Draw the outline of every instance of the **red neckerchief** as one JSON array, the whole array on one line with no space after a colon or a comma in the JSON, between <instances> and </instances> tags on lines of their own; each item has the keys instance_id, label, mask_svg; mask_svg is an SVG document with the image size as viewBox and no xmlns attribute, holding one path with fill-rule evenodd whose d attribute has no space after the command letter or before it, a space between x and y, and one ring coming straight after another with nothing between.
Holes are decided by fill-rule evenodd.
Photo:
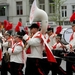
<instances>
[{"instance_id":1,"label":"red neckerchief","mask_svg":"<svg viewBox=\"0 0 75 75\"><path fill-rule=\"evenodd\" d=\"M15 43L14 44L12 48L12 54L14 51L14 47L17 45L21 45L23 47L21 39L19 42Z\"/></svg>"}]
</instances>

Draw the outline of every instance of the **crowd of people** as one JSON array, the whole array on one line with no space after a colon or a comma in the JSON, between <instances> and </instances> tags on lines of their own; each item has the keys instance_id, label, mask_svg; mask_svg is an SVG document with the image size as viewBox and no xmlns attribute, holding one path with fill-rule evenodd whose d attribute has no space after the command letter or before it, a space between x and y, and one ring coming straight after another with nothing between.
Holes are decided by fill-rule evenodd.
<instances>
[{"instance_id":1,"label":"crowd of people","mask_svg":"<svg viewBox=\"0 0 75 75\"><path fill-rule=\"evenodd\" d=\"M0 34L0 50L2 50L2 58L1 62L2 60L1 67L1 75L8 75L7 71L8 73L9 71L10 75L24 75L23 73L23 69L25 65L25 75L48 75L51 70L52 74L53 75L73 75L73 69L75 72L74 67L75 67L73 62L67 61L66 62L66 71L64 70L63 69L60 65L62 61L62 58L67 59L66 57L67 55L70 56L75 56L74 54L75 46L75 19L71 18L73 19L72 22L72 26L71 24L73 32L73 33L70 39L70 40L69 44L65 45L61 40L62 38L62 34L57 34L55 33L53 28L48 26L47 31L44 35L42 34L40 30L41 30L38 24L37 23L33 23L32 25L28 27L30 30L29 34L24 30L23 29L19 30L12 35L12 32L14 31L8 30L2 33L1 31ZM55 58L56 62L51 62L47 60L47 54L44 41L43 40L41 36L43 35L44 37L44 38L48 45L51 50L52 55L56 57Z\"/></svg>"}]
</instances>

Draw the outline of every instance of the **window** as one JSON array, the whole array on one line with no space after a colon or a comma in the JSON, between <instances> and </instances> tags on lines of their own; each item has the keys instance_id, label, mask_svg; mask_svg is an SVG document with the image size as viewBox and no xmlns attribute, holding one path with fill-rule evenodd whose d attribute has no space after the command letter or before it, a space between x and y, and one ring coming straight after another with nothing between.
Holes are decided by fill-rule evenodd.
<instances>
[{"instance_id":1,"label":"window","mask_svg":"<svg viewBox=\"0 0 75 75\"><path fill-rule=\"evenodd\" d=\"M67 6L61 6L61 16L63 17L67 17Z\"/></svg>"},{"instance_id":2,"label":"window","mask_svg":"<svg viewBox=\"0 0 75 75\"><path fill-rule=\"evenodd\" d=\"M72 5L72 13L74 13L75 11L75 5Z\"/></svg>"},{"instance_id":3,"label":"window","mask_svg":"<svg viewBox=\"0 0 75 75\"><path fill-rule=\"evenodd\" d=\"M0 16L5 16L5 10L6 6L0 6Z\"/></svg>"},{"instance_id":4,"label":"window","mask_svg":"<svg viewBox=\"0 0 75 75\"><path fill-rule=\"evenodd\" d=\"M53 13L51 14L55 13L55 4L53 0L49 0L49 13Z\"/></svg>"},{"instance_id":5,"label":"window","mask_svg":"<svg viewBox=\"0 0 75 75\"><path fill-rule=\"evenodd\" d=\"M16 2L17 11L17 15L22 15L23 13L22 1L17 1L19 2Z\"/></svg>"},{"instance_id":6,"label":"window","mask_svg":"<svg viewBox=\"0 0 75 75\"><path fill-rule=\"evenodd\" d=\"M45 0L39 0L39 8L45 10Z\"/></svg>"}]
</instances>

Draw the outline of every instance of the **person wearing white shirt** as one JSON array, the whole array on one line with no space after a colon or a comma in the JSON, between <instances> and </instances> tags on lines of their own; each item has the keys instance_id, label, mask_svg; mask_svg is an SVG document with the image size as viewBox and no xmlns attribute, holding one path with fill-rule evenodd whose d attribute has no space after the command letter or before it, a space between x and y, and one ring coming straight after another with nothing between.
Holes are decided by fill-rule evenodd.
<instances>
[{"instance_id":1,"label":"person wearing white shirt","mask_svg":"<svg viewBox=\"0 0 75 75\"><path fill-rule=\"evenodd\" d=\"M70 38L69 44L65 45L64 44L64 48L65 48L70 52L69 55L71 57L73 52L74 55L75 49L75 18L72 22L72 24L71 24L73 32ZM73 75L72 66L73 63L69 61L66 61L66 65L67 75ZM75 16L75 13L74 14Z\"/></svg>"},{"instance_id":2,"label":"person wearing white shirt","mask_svg":"<svg viewBox=\"0 0 75 75\"><path fill-rule=\"evenodd\" d=\"M40 36L41 36L39 29L39 26L35 23L34 23L29 27L30 29L31 34L33 34L32 38L28 35L27 34L23 36L23 38L29 46L31 51L30 50L30 54L28 54L27 59L25 73L25 75L39 75L43 74L44 75L43 70L40 64L41 60L43 57L43 47L42 40Z\"/></svg>"},{"instance_id":3,"label":"person wearing white shirt","mask_svg":"<svg viewBox=\"0 0 75 75\"><path fill-rule=\"evenodd\" d=\"M23 75L23 71L22 70L24 67L25 62L27 62L25 60L26 56L25 58L26 55L24 49L24 44L22 38L23 34L22 36L22 32L19 31L19 33L18 31L14 38L14 42L15 41L11 46L10 44L10 49L9 47L8 52L10 55L10 64L11 68L10 66L11 71L11 75Z\"/></svg>"},{"instance_id":4,"label":"person wearing white shirt","mask_svg":"<svg viewBox=\"0 0 75 75\"><path fill-rule=\"evenodd\" d=\"M12 39L11 34L13 32L9 31L5 31L4 36L2 40L3 41L2 45L3 49L2 54L2 62L1 75L8 75L8 70L10 73L10 56L8 52L9 44L9 40L11 43Z\"/></svg>"}]
</instances>

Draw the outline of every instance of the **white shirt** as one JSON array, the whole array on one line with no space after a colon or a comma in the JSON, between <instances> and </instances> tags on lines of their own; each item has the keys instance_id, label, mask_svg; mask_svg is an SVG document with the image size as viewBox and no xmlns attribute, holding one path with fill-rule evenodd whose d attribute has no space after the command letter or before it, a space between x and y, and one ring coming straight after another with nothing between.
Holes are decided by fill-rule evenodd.
<instances>
[{"instance_id":1,"label":"white shirt","mask_svg":"<svg viewBox=\"0 0 75 75\"><path fill-rule=\"evenodd\" d=\"M13 47L14 47L14 51L13 48L9 48L8 51L10 55L10 62L23 63L25 63L25 57L26 59L25 55L26 56L24 49L23 51L23 46L19 45L15 43ZM12 51L13 49L13 53Z\"/></svg>"},{"instance_id":2,"label":"white shirt","mask_svg":"<svg viewBox=\"0 0 75 75\"><path fill-rule=\"evenodd\" d=\"M73 34L73 39L70 40L72 41L68 42L70 43L66 45L66 48L69 50L73 49L74 51L75 47L75 31Z\"/></svg>"},{"instance_id":3,"label":"white shirt","mask_svg":"<svg viewBox=\"0 0 75 75\"><path fill-rule=\"evenodd\" d=\"M42 58L43 57L43 46L41 42L41 38L39 36L40 36L40 32L38 31L37 33L34 34L32 38L29 38L29 36L28 35L26 35L23 37L24 40L27 40L26 42L27 42L27 44L30 46L30 49L31 49L31 54L28 55L28 57L30 57L30 58ZM39 37L39 38L38 37ZM28 38L29 38L29 39ZM28 40L27 39L28 39Z\"/></svg>"}]
</instances>

